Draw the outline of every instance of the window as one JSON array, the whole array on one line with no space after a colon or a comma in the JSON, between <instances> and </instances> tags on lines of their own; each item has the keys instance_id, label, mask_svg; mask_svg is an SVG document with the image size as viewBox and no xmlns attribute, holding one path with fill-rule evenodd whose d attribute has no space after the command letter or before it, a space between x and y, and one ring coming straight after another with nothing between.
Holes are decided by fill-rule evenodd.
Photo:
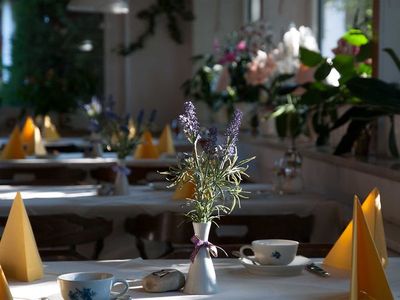
<instances>
[{"instance_id":1,"label":"window","mask_svg":"<svg viewBox=\"0 0 400 300\"><path fill-rule=\"evenodd\" d=\"M364 31L368 36L372 36L371 22L372 16L372 0L319 0L319 42L322 55L327 56L332 56L332 49L336 47L337 42L342 35L350 28L358 28Z\"/></svg>"},{"instance_id":2,"label":"window","mask_svg":"<svg viewBox=\"0 0 400 300\"><path fill-rule=\"evenodd\" d=\"M33 109L34 113L44 114L50 111L68 112L77 107L79 101L87 101L92 95L101 95L103 90L103 15L72 12L66 9L68 1L26 0L2 1L1 22L2 83L0 87L1 103L20 106Z\"/></svg>"}]
</instances>

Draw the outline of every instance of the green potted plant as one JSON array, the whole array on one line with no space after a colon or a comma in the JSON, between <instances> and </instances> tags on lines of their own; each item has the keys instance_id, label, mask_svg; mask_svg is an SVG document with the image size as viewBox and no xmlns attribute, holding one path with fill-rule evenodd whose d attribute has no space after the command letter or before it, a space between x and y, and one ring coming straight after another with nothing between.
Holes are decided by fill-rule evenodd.
<instances>
[{"instance_id":1,"label":"green potted plant","mask_svg":"<svg viewBox=\"0 0 400 300\"><path fill-rule=\"evenodd\" d=\"M324 58L318 53L305 49L301 49L301 59L303 64L315 68L315 82L304 85L306 91L301 97L300 103L307 106L312 117L314 130L318 133L317 145L323 145L327 143L330 132L344 125L348 125L346 132L333 153L339 155L351 152L356 142L365 139L368 129L379 117L387 116L391 123L388 140L392 156L399 157L395 139L394 124L394 115L400 113L400 91L398 85L385 82L376 78L371 78L372 68L370 63L371 53L371 43L365 34L357 29L350 29L339 42L339 47L335 49L336 56L332 59ZM330 85L325 80L333 69L337 70L340 76L337 86ZM390 55L395 63L399 68L399 61L393 50L385 49ZM339 117L337 111L340 106L348 109Z\"/></svg>"}]
</instances>

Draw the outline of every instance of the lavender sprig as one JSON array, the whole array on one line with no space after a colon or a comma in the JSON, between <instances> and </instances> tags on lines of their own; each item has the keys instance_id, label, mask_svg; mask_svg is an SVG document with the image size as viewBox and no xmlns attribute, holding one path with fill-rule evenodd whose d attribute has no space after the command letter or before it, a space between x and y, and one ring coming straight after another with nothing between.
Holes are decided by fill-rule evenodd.
<instances>
[{"instance_id":1,"label":"lavender sprig","mask_svg":"<svg viewBox=\"0 0 400 300\"><path fill-rule=\"evenodd\" d=\"M238 136L242 118L243 114L241 111L236 109L233 115L232 119L227 128L225 134L226 139L225 150L226 148L228 154L232 156L233 155L235 154L235 150L237 141L238 141Z\"/></svg>"},{"instance_id":2,"label":"lavender sprig","mask_svg":"<svg viewBox=\"0 0 400 300\"><path fill-rule=\"evenodd\" d=\"M216 127L212 127L208 129L207 136L201 140L200 141L203 149L208 155L212 155L216 153L217 149L217 139L218 131Z\"/></svg>"},{"instance_id":3,"label":"lavender sprig","mask_svg":"<svg viewBox=\"0 0 400 300\"><path fill-rule=\"evenodd\" d=\"M228 127L225 133L226 139L221 146L218 143L218 132L216 128L200 129L196 115L194 105L190 102L186 102L183 114L179 116L179 120L184 132L191 144L193 144L193 151L178 156L178 162L177 166L162 174L166 174L171 182L170 187L175 186L179 187L184 184L189 182L194 184L194 194L187 198L189 200L188 205L192 208L185 214L194 222L208 222L217 219L222 215L231 213L236 206L240 206L240 199L245 198L245 193L240 186L242 179L247 176L247 165L254 157L239 161L237 154L236 147L242 115L241 111L235 111L233 118Z\"/></svg>"},{"instance_id":4,"label":"lavender sprig","mask_svg":"<svg viewBox=\"0 0 400 300\"><path fill-rule=\"evenodd\" d=\"M196 114L195 107L192 102L188 101L184 103L184 114L183 114L179 116L179 120L184 132L188 139L192 144L194 143L199 134L200 127L197 118Z\"/></svg>"}]
</instances>

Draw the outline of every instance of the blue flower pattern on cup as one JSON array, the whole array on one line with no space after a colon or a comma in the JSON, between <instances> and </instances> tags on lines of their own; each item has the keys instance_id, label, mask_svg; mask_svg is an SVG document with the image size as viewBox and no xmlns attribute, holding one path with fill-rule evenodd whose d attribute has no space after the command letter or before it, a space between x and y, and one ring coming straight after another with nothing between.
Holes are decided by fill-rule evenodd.
<instances>
[{"instance_id":1,"label":"blue flower pattern on cup","mask_svg":"<svg viewBox=\"0 0 400 300\"><path fill-rule=\"evenodd\" d=\"M75 292L69 291L68 297L69 295L70 300L91 300L94 298L91 298L97 294L91 290L93 289L87 288L83 288L83 290L77 289L75 289Z\"/></svg>"},{"instance_id":2,"label":"blue flower pattern on cup","mask_svg":"<svg viewBox=\"0 0 400 300\"><path fill-rule=\"evenodd\" d=\"M281 255L280 252L279 252L275 250L276 251L273 251L271 256L277 259L280 259Z\"/></svg>"}]
</instances>

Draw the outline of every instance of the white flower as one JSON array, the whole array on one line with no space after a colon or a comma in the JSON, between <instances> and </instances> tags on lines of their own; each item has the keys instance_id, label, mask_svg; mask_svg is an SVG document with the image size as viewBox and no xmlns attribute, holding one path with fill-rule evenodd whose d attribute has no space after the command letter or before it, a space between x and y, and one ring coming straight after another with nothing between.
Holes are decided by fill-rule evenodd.
<instances>
[{"instance_id":1,"label":"white flower","mask_svg":"<svg viewBox=\"0 0 400 300\"><path fill-rule=\"evenodd\" d=\"M309 50L319 52L319 49L318 44L313 34L311 29L308 27L302 26L301 25L299 29L300 37L300 46Z\"/></svg>"}]
</instances>

